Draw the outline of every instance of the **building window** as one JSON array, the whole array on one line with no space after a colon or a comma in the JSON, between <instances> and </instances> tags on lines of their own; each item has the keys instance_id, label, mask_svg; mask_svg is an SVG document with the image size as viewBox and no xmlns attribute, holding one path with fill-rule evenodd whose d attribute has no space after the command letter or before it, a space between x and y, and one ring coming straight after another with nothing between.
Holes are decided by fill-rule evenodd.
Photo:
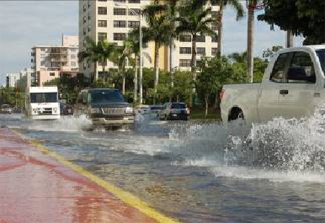
<instances>
[{"instance_id":1,"label":"building window","mask_svg":"<svg viewBox=\"0 0 325 223\"><path fill-rule=\"evenodd\" d=\"M116 40L125 40L126 38L126 33L114 33L113 35L113 39Z\"/></svg>"},{"instance_id":2,"label":"building window","mask_svg":"<svg viewBox=\"0 0 325 223\"><path fill-rule=\"evenodd\" d=\"M107 33L98 33L98 41L102 41L107 40Z\"/></svg>"},{"instance_id":3,"label":"building window","mask_svg":"<svg viewBox=\"0 0 325 223\"><path fill-rule=\"evenodd\" d=\"M191 42L191 35L181 35L180 38L180 42Z\"/></svg>"},{"instance_id":4,"label":"building window","mask_svg":"<svg viewBox=\"0 0 325 223\"><path fill-rule=\"evenodd\" d=\"M55 73L54 72L50 72L50 76L55 76Z\"/></svg>"},{"instance_id":5,"label":"building window","mask_svg":"<svg viewBox=\"0 0 325 223\"><path fill-rule=\"evenodd\" d=\"M203 35L198 35L200 36L196 36L196 42L205 42L205 36Z\"/></svg>"},{"instance_id":6,"label":"building window","mask_svg":"<svg viewBox=\"0 0 325 223\"><path fill-rule=\"evenodd\" d=\"M71 66L74 67L76 66L76 62L71 62Z\"/></svg>"},{"instance_id":7,"label":"building window","mask_svg":"<svg viewBox=\"0 0 325 223\"><path fill-rule=\"evenodd\" d=\"M41 61L41 66L45 66L45 61Z\"/></svg>"},{"instance_id":8,"label":"building window","mask_svg":"<svg viewBox=\"0 0 325 223\"><path fill-rule=\"evenodd\" d=\"M128 27L132 28L136 28L140 26L140 22L138 21L128 21Z\"/></svg>"},{"instance_id":9,"label":"building window","mask_svg":"<svg viewBox=\"0 0 325 223\"><path fill-rule=\"evenodd\" d=\"M140 3L140 0L129 0L129 3Z\"/></svg>"},{"instance_id":10,"label":"building window","mask_svg":"<svg viewBox=\"0 0 325 223\"><path fill-rule=\"evenodd\" d=\"M115 15L126 15L126 9L124 8L114 8L113 13Z\"/></svg>"},{"instance_id":11,"label":"building window","mask_svg":"<svg viewBox=\"0 0 325 223\"><path fill-rule=\"evenodd\" d=\"M211 55L213 56L217 55L217 48L212 48L211 51Z\"/></svg>"},{"instance_id":12,"label":"building window","mask_svg":"<svg viewBox=\"0 0 325 223\"><path fill-rule=\"evenodd\" d=\"M115 2L125 3L127 1L125 0L112 0Z\"/></svg>"},{"instance_id":13,"label":"building window","mask_svg":"<svg viewBox=\"0 0 325 223\"><path fill-rule=\"evenodd\" d=\"M98 20L98 27L107 27L107 20Z\"/></svg>"},{"instance_id":14,"label":"building window","mask_svg":"<svg viewBox=\"0 0 325 223\"><path fill-rule=\"evenodd\" d=\"M180 47L180 54L191 54L191 47Z\"/></svg>"},{"instance_id":15,"label":"building window","mask_svg":"<svg viewBox=\"0 0 325 223\"><path fill-rule=\"evenodd\" d=\"M212 36L211 39L212 42L217 42L217 37L216 36Z\"/></svg>"},{"instance_id":16,"label":"building window","mask_svg":"<svg viewBox=\"0 0 325 223\"><path fill-rule=\"evenodd\" d=\"M98 14L101 15L107 15L107 7L98 7Z\"/></svg>"},{"instance_id":17,"label":"building window","mask_svg":"<svg viewBox=\"0 0 325 223\"><path fill-rule=\"evenodd\" d=\"M189 59L180 59L179 62L179 66L182 67L191 67L191 60Z\"/></svg>"},{"instance_id":18,"label":"building window","mask_svg":"<svg viewBox=\"0 0 325 223\"><path fill-rule=\"evenodd\" d=\"M107 0L97 0L100 2L107 2Z\"/></svg>"},{"instance_id":19,"label":"building window","mask_svg":"<svg viewBox=\"0 0 325 223\"><path fill-rule=\"evenodd\" d=\"M141 14L141 10L137 8L133 8L128 10L128 15L132 15L137 16Z\"/></svg>"},{"instance_id":20,"label":"building window","mask_svg":"<svg viewBox=\"0 0 325 223\"><path fill-rule=\"evenodd\" d=\"M83 23L85 24L87 21L87 19L85 15L83 18Z\"/></svg>"},{"instance_id":21,"label":"building window","mask_svg":"<svg viewBox=\"0 0 325 223\"><path fill-rule=\"evenodd\" d=\"M112 26L117 27L121 28L126 27L126 21L114 20L114 25Z\"/></svg>"},{"instance_id":22,"label":"building window","mask_svg":"<svg viewBox=\"0 0 325 223\"><path fill-rule=\"evenodd\" d=\"M203 47L197 47L197 54L204 55L206 54L206 49Z\"/></svg>"},{"instance_id":23,"label":"building window","mask_svg":"<svg viewBox=\"0 0 325 223\"><path fill-rule=\"evenodd\" d=\"M71 59L76 59L77 57L75 54L71 54Z\"/></svg>"}]
</instances>

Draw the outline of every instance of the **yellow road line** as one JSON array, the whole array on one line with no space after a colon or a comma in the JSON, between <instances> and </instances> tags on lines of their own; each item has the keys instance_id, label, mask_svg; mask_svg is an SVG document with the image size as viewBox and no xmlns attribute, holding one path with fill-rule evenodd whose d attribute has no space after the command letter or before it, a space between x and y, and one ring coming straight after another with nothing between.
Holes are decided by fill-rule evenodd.
<instances>
[{"instance_id":1,"label":"yellow road line","mask_svg":"<svg viewBox=\"0 0 325 223\"><path fill-rule=\"evenodd\" d=\"M180 223L178 220L168 217L152 208L146 203L130 193L125 191L118 187L94 175L90 172L75 164L71 162L66 160L64 157L59 155L53 151L48 150L47 148L36 141L32 139L31 144L34 146L41 152L46 154L55 159L61 163L77 172L86 177L98 185L104 188L122 201L131 206L137 209L141 212L145 214L149 217L161 223ZM23 135L16 131L12 131L23 138L27 138L23 136Z\"/></svg>"}]
</instances>

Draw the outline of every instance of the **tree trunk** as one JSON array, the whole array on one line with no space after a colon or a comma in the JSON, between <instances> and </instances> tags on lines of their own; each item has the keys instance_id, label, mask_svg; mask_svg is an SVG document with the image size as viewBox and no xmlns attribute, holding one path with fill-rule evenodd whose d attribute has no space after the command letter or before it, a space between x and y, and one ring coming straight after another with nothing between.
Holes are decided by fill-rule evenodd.
<instances>
[{"instance_id":1,"label":"tree trunk","mask_svg":"<svg viewBox=\"0 0 325 223\"><path fill-rule=\"evenodd\" d=\"M134 84L134 100L136 103L137 99L138 83L138 65L137 67L138 62L138 58L136 55L135 60L135 69Z\"/></svg>"},{"instance_id":2,"label":"tree trunk","mask_svg":"<svg viewBox=\"0 0 325 223\"><path fill-rule=\"evenodd\" d=\"M195 89L196 73L196 42L196 34L193 34L192 37L192 52L191 65L191 69L192 77L193 81L192 92L190 96L190 107L193 107L194 102L193 101L193 94L195 93Z\"/></svg>"},{"instance_id":3,"label":"tree trunk","mask_svg":"<svg viewBox=\"0 0 325 223\"><path fill-rule=\"evenodd\" d=\"M155 55L154 68L155 72L154 85L154 92L157 93L157 89L159 81L159 46L156 42L155 45Z\"/></svg>"},{"instance_id":4,"label":"tree trunk","mask_svg":"<svg viewBox=\"0 0 325 223\"><path fill-rule=\"evenodd\" d=\"M217 21L218 25L217 23L218 30L217 37L217 44L218 42L217 49L217 57L219 58L221 57L222 47L222 31L223 25L222 21L223 17L223 3L224 2L220 1L218 16Z\"/></svg>"},{"instance_id":5,"label":"tree trunk","mask_svg":"<svg viewBox=\"0 0 325 223\"><path fill-rule=\"evenodd\" d=\"M126 80L125 75L125 69L123 69L123 73L122 76L123 74L122 79L122 94L125 95L125 83L126 85L125 81L126 82L125 78Z\"/></svg>"},{"instance_id":6,"label":"tree trunk","mask_svg":"<svg viewBox=\"0 0 325 223\"><path fill-rule=\"evenodd\" d=\"M170 86L173 91L174 85L174 73L172 61L173 61L173 39L171 39L169 46L169 56L170 60L169 58L170 63L169 64L170 80ZM171 103L172 101L172 95L170 95L169 100Z\"/></svg>"},{"instance_id":7,"label":"tree trunk","mask_svg":"<svg viewBox=\"0 0 325 223\"><path fill-rule=\"evenodd\" d=\"M196 79L196 54L197 56L196 49L196 36L197 38L196 34L193 34L192 37L193 38L192 41L192 51L191 66L191 71L194 79Z\"/></svg>"},{"instance_id":8,"label":"tree trunk","mask_svg":"<svg viewBox=\"0 0 325 223\"><path fill-rule=\"evenodd\" d=\"M253 83L253 71L254 67L253 58L253 51L254 33L254 16L255 18L254 11L255 10L254 3L249 2L248 13L248 19L247 38L247 59L248 71L249 79L250 83Z\"/></svg>"},{"instance_id":9,"label":"tree trunk","mask_svg":"<svg viewBox=\"0 0 325 223\"><path fill-rule=\"evenodd\" d=\"M94 62L94 78L93 82L96 83L98 79L97 65L97 62Z\"/></svg>"},{"instance_id":10,"label":"tree trunk","mask_svg":"<svg viewBox=\"0 0 325 223\"><path fill-rule=\"evenodd\" d=\"M205 95L205 120L207 118L208 112L208 107L209 107L208 103L209 95Z\"/></svg>"},{"instance_id":11,"label":"tree trunk","mask_svg":"<svg viewBox=\"0 0 325 223\"><path fill-rule=\"evenodd\" d=\"M286 47L288 48L293 47L293 34L291 30L288 30L286 33Z\"/></svg>"}]
</instances>

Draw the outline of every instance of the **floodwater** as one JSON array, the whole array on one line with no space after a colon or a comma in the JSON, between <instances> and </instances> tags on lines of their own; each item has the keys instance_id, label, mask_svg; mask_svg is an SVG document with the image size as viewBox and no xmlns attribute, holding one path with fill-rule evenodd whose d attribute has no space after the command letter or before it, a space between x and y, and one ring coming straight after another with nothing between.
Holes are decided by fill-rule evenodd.
<instances>
[{"instance_id":1,"label":"floodwater","mask_svg":"<svg viewBox=\"0 0 325 223\"><path fill-rule=\"evenodd\" d=\"M106 131L101 129L90 132L82 131L90 122L85 118L64 117L56 121L29 121L18 115L0 115L0 126L16 129L27 137L38 140L44 145L73 162L82 166L96 175L134 194L159 211L184 222L222 222L226 223L271 222L281 223L292 222L304 222L321 223L325 222L325 118L317 113L309 119L295 120L276 119L264 125L255 125L248 127L241 123L234 123L226 127L216 123L184 122L167 122L151 120L145 116L137 116L137 123L134 130L124 131Z\"/></svg>"}]
</instances>

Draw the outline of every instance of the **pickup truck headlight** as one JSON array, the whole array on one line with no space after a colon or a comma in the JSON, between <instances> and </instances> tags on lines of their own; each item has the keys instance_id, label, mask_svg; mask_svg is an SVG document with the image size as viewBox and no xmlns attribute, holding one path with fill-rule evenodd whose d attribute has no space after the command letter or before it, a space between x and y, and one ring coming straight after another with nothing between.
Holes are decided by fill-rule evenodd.
<instances>
[{"instance_id":1,"label":"pickup truck headlight","mask_svg":"<svg viewBox=\"0 0 325 223\"><path fill-rule=\"evenodd\" d=\"M130 114L134 113L134 111L132 107L128 107L125 109L125 113Z\"/></svg>"},{"instance_id":2,"label":"pickup truck headlight","mask_svg":"<svg viewBox=\"0 0 325 223\"><path fill-rule=\"evenodd\" d=\"M99 108L91 108L90 111L91 114L101 113L101 109Z\"/></svg>"}]
</instances>

